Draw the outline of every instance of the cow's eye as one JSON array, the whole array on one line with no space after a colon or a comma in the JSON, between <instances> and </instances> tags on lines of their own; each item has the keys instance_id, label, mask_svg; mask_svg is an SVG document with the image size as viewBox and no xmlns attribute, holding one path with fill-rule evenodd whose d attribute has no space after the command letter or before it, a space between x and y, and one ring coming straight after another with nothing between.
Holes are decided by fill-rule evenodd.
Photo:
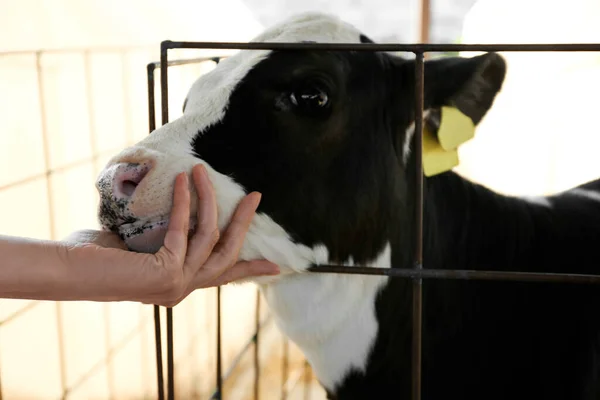
<instances>
[{"instance_id":1,"label":"cow's eye","mask_svg":"<svg viewBox=\"0 0 600 400\"><path fill-rule=\"evenodd\" d=\"M329 98L326 92L318 86L308 86L290 93L289 98L293 106L305 111L315 111L327 107L329 103Z\"/></svg>"}]
</instances>

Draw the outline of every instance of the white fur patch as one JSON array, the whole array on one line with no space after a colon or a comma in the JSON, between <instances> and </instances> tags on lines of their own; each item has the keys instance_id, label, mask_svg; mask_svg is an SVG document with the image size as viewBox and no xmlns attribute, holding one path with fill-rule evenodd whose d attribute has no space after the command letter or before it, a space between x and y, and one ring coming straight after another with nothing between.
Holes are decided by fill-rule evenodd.
<instances>
[{"instance_id":1,"label":"white fur patch","mask_svg":"<svg viewBox=\"0 0 600 400\"><path fill-rule=\"evenodd\" d=\"M413 138L415 131L415 126L414 121L407 129L405 135L402 151L402 160L405 165L407 164L410 155L412 138Z\"/></svg>"},{"instance_id":2,"label":"white fur patch","mask_svg":"<svg viewBox=\"0 0 600 400\"><path fill-rule=\"evenodd\" d=\"M368 357L374 343L378 329L375 311L375 300L378 293L389 279L384 276L361 276L338 274L298 274L289 276L261 288L280 329L301 348L321 384L332 391L341 381L351 368L364 372ZM388 243L384 249L371 266L381 268L391 268L391 249ZM326 263L328 256L325 248L316 248L313 253L321 252L319 263ZM350 260L344 265L353 266L354 262Z\"/></svg>"}]
</instances>

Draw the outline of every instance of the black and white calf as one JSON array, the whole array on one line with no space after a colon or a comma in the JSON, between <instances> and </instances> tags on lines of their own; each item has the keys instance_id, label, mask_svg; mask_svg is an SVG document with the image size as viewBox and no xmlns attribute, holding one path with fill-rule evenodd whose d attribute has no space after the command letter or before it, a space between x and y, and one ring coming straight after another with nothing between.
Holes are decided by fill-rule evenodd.
<instances>
[{"instance_id":1,"label":"black and white calf","mask_svg":"<svg viewBox=\"0 0 600 400\"><path fill-rule=\"evenodd\" d=\"M400 268L413 266L415 165L411 129L414 112L414 62L391 54L367 52L312 52L240 51L197 80L188 93L183 116L156 130L143 141L112 158L98 180L101 197L100 218L105 228L121 233L133 250L151 252L161 246L175 175L203 162L215 187L219 206L219 226L224 228L237 202L249 191L261 191L263 198L240 255L242 259L266 258L281 266L282 276L257 280L281 330L300 347L332 399L409 399L411 368L411 284L407 280L373 276L304 273L313 262ZM487 281L426 281L424 288L423 352L423 399L598 399L600 395L600 288L589 285L493 282ZM475 269L592 273L600 271L600 180L556 195L532 200L502 196L449 171L425 180L424 261L426 268ZM494 53L475 57L432 60L425 64L425 109L454 105L478 123L491 106L505 76L505 61ZM304 13L266 31L255 41L308 41L359 43L369 39L356 29L330 16Z\"/></svg>"}]
</instances>

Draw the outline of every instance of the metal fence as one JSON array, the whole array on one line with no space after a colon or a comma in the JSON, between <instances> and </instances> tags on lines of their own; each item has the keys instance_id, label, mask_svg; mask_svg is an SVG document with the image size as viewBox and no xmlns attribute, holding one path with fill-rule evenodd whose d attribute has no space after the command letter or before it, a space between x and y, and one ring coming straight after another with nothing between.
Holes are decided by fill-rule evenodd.
<instances>
[{"instance_id":1,"label":"metal fence","mask_svg":"<svg viewBox=\"0 0 600 400\"><path fill-rule=\"evenodd\" d=\"M422 298L423 280L432 279L491 280L508 281L600 284L600 276L595 275L515 272L476 270L442 270L426 269L423 263L423 191L422 136L424 77L424 60L426 53L473 51L512 52L600 52L600 44L411 44L395 44L305 43L194 42L178 41L163 41L160 50L160 61L148 65L148 89L150 133L156 128L156 116L154 90L155 85L154 70L160 68L161 120L163 125L169 122L168 95L169 91L168 74L169 67L210 60L219 63L219 58L207 58L176 60L168 60L169 49L212 49L263 50L294 51L301 50L328 51L406 52L415 54L415 75L415 142L416 182L415 201L417 205L415 217L416 224L414 256L416 261L413 268L377 268L334 265L314 265L309 269L310 273L332 273L382 275L397 279L411 279L413 292L412 319L412 400L421 400L421 370ZM167 399L175 400L173 353L173 316L171 308L166 308L167 330ZM258 400L258 389L260 369L258 357L258 339L262 328L259 319L260 297L257 291L255 332L242 352L246 352L250 347L254 347L254 398ZM157 385L160 400L165 398L159 306L154 307L156 334ZM222 399L223 381L228 378L221 369L220 288L217 292L217 369L216 390L211 399ZM282 361L286 366L287 360L285 355Z\"/></svg>"}]
</instances>

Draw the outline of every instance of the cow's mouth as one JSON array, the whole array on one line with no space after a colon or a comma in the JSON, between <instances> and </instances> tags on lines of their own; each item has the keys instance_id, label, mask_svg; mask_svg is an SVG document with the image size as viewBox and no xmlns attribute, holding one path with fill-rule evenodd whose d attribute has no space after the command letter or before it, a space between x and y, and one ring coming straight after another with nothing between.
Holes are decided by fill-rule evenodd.
<instances>
[{"instance_id":1,"label":"cow's mouth","mask_svg":"<svg viewBox=\"0 0 600 400\"><path fill-rule=\"evenodd\" d=\"M131 250L144 253L156 253L162 247L168 229L169 221L168 215L147 220L137 220L134 222L122 224L117 228L118 233L121 238ZM197 222L197 218L190 218L188 236L191 236L195 230Z\"/></svg>"}]
</instances>

